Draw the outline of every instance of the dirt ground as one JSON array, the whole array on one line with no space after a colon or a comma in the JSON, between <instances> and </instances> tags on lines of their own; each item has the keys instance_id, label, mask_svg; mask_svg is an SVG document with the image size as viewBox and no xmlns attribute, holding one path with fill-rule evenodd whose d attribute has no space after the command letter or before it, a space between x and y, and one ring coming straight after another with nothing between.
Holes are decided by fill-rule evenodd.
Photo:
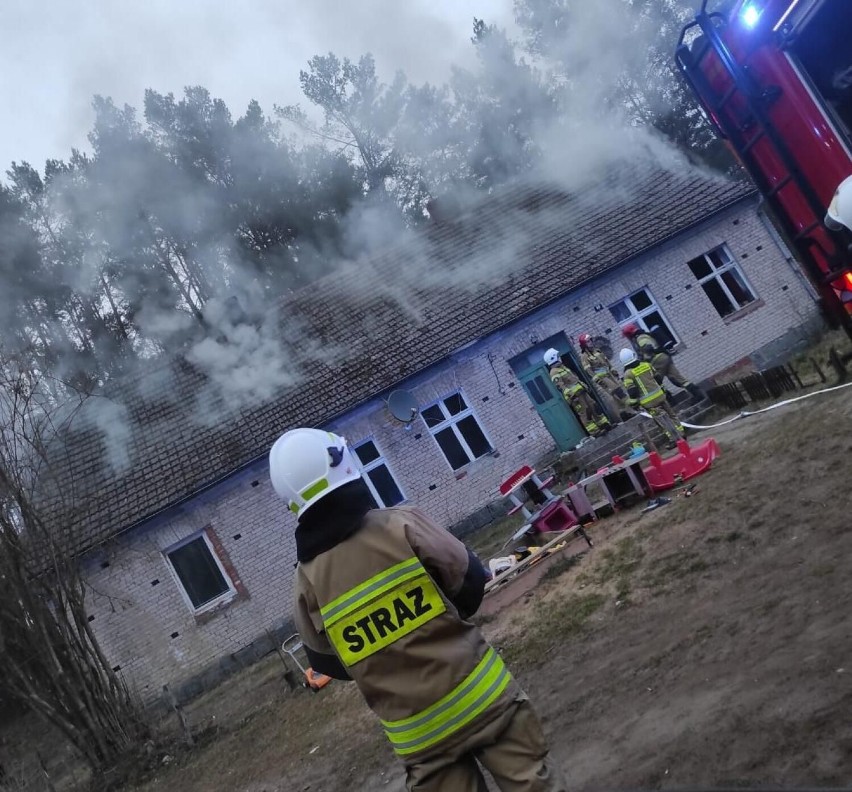
<instances>
[{"instance_id":1,"label":"dirt ground","mask_svg":"<svg viewBox=\"0 0 852 792\"><path fill-rule=\"evenodd\" d=\"M556 558L536 572L536 585L519 578L517 591L495 613L487 603L480 620L484 631L505 656L543 717L554 751L574 790L715 786L839 786L852 784L852 584L849 486L852 469L852 387L714 430L723 454L694 495L643 515L640 506L595 524L595 548L575 558ZM172 789L271 792L290 790L401 790L402 774L375 721L351 685L335 684L318 695L285 692L279 661L274 656L193 705L189 715L202 734L202 745L173 759L135 792Z\"/></svg>"},{"instance_id":2,"label":"dirt ground","mask_svg":"<svg viewBox=\"0 0 852 792\"><path fill-rule=\"evenodd\" d=\"M525 687L541 715L572 790L632 789L698 786L852 786L852 594L850 508L852 461L852 391L850 387L712 431L723 453L711 472L700 478L697 494L643 515L639 506L594 524L592 551L579 541L485 602L478 621ZM402 772L375 720L352 685L337 682L318 694L286 690L280 660L274 655L193 703L187 710L198 745L154 757L155 774L124 792L239 790L243 792L403 790ZM501 526L472 539L475 547L495 550L511 528Z\"/></svg>"}]
</instances>

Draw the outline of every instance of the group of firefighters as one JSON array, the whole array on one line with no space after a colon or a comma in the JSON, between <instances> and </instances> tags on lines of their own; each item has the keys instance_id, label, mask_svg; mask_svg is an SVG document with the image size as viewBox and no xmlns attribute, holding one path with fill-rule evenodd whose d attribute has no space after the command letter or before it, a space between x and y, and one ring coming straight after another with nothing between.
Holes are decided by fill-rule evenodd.
<instances>
[{"instance_id":1,"label":"group of firefighters","mask_svg":"<svg viewBox=\"0 0 852 792\"><path fill-rule=\"evenodd\" d=\"M295 621L314 672L354 682L379 720L389 742L405 766L407 789L419 792L483 792L487 787L480 766L487 769L502 792L564 792L568 790L560 770L553 760L537 714L500 656L470 619L481 603L488 574L477 557L459 540L412 506L376 509L359 464L342 436L318 429L300 428L283 433L270 450L270 478L274 489L297 517L296 543ZM661 384L664 377L698 397L704 395L678 372L666 350L649 334L632 325L623 329L632 346L619 354L625 371L621 378L587 333L580 336L582 364L595 388L612 400L622 420L639 411L655 416L663 409L673 416ZM581 380L563 362L553 348L544 355L552 379L592 436L604 431L610 424Z\"/></svg>"},{"instance_id":2,"label":"group of firefighters","mask_svg":"<svg viewBox=\"0 0 852 792\"><path fill-rule=\"evenodd\" d=\"M662 430L670 443L674 443L683 433L683 427L669 402L663 383L664 379L688 391L697 402L704 398L703 392L680 373L665 346L652 333L641 329L631 322L622 329L623 335L631 344L631 348L623 349L618 356L625 372L620 377L605 353L595 345L590 333L582 333L578 338L581 364L598 395L624 421L640 412L648 414ZM551 348L544 353L544 361L548 368L550 378L591 437L597 437L613 428L610 420L579 376L563 362L558 350Z\"/></svg>"}]
</instances>

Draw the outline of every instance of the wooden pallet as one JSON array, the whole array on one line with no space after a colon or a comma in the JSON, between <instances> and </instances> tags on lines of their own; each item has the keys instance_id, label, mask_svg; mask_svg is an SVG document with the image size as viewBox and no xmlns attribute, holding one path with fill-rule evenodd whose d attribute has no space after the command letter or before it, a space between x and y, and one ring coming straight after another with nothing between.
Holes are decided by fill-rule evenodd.
<instances>
[{"instance_id":1,"label":"wooden pallet","mask_svg":"<svg viewBox=\"0 0 852 792\"><path fill-rule=\"evenodd\" d=\"M485 586L485 593L486 595L496 587L521 572L527 571L534 561L542 559L546 551L562 541L566 541L574 534L578 535L582 526L576 525L561 533L542 547L539 551L532 554L509 569L504 571L488 582Z\"/></svg>"}]
</instances>

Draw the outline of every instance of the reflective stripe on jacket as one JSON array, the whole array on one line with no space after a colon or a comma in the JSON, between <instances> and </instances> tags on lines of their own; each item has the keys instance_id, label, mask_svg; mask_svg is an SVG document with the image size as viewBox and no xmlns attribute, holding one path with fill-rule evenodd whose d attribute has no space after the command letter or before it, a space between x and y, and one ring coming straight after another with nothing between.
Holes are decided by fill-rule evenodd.
<instances>
[{"instance_id":1,"label":"reflective stripe on jacket","mask_svg":"<svg viewBox=\"0 0 852 792\"><path fill-rule=\"evenodd\" d=\"M599 350L584 350L581 354L581 360L584 368L595 383L607 376L611 376L617 380L617 375L609 360L603 352Z\"/></svg>"},{"instance_id":2,"label":"reflective stripe on jacket","mask_svg":"<svg viewBox=\"0 0 852 792\"><path fill-rule=\"evenodd\" d=\"M397 754L404 756L408 754L425 750L441 742L474 720L497 700L513 679L501 658L494 649L489 647L482 659L461 684L429 708L409 718L397 721L381 721L386 733Z\"/></svg>"},{"instance_id":3,"label":"reflective stripe on jacket","mask_svg":"<svg viewBox=\"0 0 852 792\"><path fill-rule=\"evenodd\" d=\"M549 374L551 380L565 399L570 399L586 389L575 373L565 366L560 364L550 367Z\"/></svg>"},{"instance_id":4,"label":"reflective stripe on jacket","mask_svg":"<svg viewBox=\"0 0 852 792\"><path fill-rule=\"evenodd\" d=\"M359 530L336 546L297 567L295 621L303 642L314 651L336 654L381 722L397 754L411 762L443 750L510 706L520 692L498 654L486 642L476 626L461 617L452 600L463 585L469 561L467 548L447 531L437 526L414 508L377 509L367 513Z\"/></svg>"},{"instance_id":5,"label":"reflective stripe on jacket","mask_svg":"<svg viewBox=\"0 0 852 792\"><path fill-rule=\"evenodd\" d=\"M636 364L626 367L623 381L631 404L650 407L665 399L665 395L660 384L657 382L653 368L649 363L641 361ZM639 396L635 395L638 390Z\"/></svg>"}]
</instances>

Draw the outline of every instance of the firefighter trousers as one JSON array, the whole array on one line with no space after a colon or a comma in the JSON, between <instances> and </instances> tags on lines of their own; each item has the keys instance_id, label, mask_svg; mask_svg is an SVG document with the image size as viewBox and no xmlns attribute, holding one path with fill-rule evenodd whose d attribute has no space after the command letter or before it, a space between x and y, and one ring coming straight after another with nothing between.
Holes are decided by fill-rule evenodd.
<instances>
[{"instance_id":1,"label":"firefighter trousers","mask_svg":"<svg viewBox=\"0 0 852 792\"><path fill-rule=\"evenodd\" d=\"M601 433L604 428L609 426L609 420L603 414L592 396L584 388L571 396L569 400L569 405L578 417L589 435L595 436Z\"/></svg>"},{"instance_id":2,"label":"firefighter trousers","mask_svg":"<svg viewBox=\"0 0 852 792\"><path fill-rule=\"evenodd\" d=\"M666 399L664 399L652 406L643 408L649 413L656 424L663 432L670 443L674 443L684 435L684 428L674 410Z\"/></svg>"},{"instance_id":3,"label":"firefighter trousers","mask_svg":"<svg viewBox=\"0 0 852 792\"><path fill-rule=\"evenodd\" d=\"M692 384L679 370L674 363L672 356L666 353L657 353L651 362L654 371L661 376L668 379L673 384L678 387L686 389Z\"/></svg>"},{"instance_id":4,"label":"firefighter trousers","mask_svg":"<svg viewBox=\"0 0 852 792\"><path fill-rule=\"evenodd\" d=\"M567 792L567 786L558 767L550 755L540 722L529 701L525 698L518 701L500 716L445 753L407 767L407 791L412 792L488 792L480 764L490 773L501 792Z\"/></svg>"},{"instance_id":5,"label":"firefighter trousers","mask_svg":"<svg viewBox=\"0 0 852 792\"><path fill-rule=\"evenodd\" d=\"M616 379L610 376L603 376L594 380L594 384L603 397L608 406L623 420L636 414L635 409L629 404L628 397L621 383Z\"/></svg>"}]
</instances>

